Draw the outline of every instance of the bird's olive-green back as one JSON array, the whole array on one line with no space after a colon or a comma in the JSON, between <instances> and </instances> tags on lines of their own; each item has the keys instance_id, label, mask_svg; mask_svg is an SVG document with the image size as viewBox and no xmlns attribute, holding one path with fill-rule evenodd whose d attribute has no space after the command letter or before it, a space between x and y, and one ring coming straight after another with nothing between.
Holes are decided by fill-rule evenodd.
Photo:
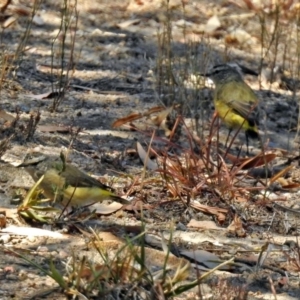
<instances>
[{"instance_id":1,"label":"bird's olive-green back","mask_svg":"<svg viewBox=\"0 0 300 300\"><path fill-rule=\"evenodd\" d=\"M98 187L105 190L112 191L112 189L85 173L80 170L76 167L72 165L68 164L63 165L63 163L55 161L52 161L36 166L27 167L26 169L36 182L42 176L48 173L52 180L56 180L52 183L60 187L66 187L70 186L79 187ZM59 176L54 176L56 174Z\"/></svg>"},{"instance_id":2,"label":"bird's olive-green back","mask_svg":"<svg viewBox=\"0 0 300 300\"><path fill-rule=\"evenodd\" d=\"M220 83L216 86L214 94L214 102L219 104L224 104L224 106L227 106L235 111L243 117L247 119L251 112L258 103L258 99L253 91L245 82L232 80L224 83Z\"/></svg>"},{"instance_id":3,"label":"bird's olive-green back","mask_svg":"<svg viewBox=\"0 0 300 300\"><path fill-rule=\"evenodd\" d=\"M112 189L85 173L80 170L76 167L72 165L68 164L62 165L62 163L54 163L50 165L50 168L54 168L58 171L60 176L64 178L66 186L70 185L76 187L99 187L99 188L107 190L112 191Z\"/></svg>"}]
</instances>

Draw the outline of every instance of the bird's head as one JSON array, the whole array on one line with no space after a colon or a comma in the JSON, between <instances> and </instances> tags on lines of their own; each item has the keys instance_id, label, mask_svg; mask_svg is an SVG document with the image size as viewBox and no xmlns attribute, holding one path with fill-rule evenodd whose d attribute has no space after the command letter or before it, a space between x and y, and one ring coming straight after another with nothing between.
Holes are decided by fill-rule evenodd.
<instances>
[{"instance_id":1,"label":"bird's head","mask_svg":"<svg viewBox=\"0 0 300 300\"><path fill-rule=\"evenodd\" d=\"M234 80L237 81L241 81L243 80L243 76L244 74L248 74L256 76L258 76L258 73L239 64L234 62L230 62L232 63L221 64L213 66L211 70L207 73L206 72L205 76L211 79L216 84L224 83L230 81Z\"/></svg>"}]
</instances>

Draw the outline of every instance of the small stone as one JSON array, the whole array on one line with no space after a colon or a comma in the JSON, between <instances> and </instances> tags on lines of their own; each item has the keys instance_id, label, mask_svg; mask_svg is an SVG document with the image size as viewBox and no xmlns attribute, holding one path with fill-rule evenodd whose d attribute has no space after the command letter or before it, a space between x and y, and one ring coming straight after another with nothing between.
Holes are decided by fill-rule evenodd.
<instances>
[{"instance_id":1,"label":"small stone","mask_svg":"<svg viewBox=\"0 0 300 300\"><path fill-rule=\"evenodd\" d=\"M32 243L36 241L36 238L33 236L29 236L28 235L27 240Z\"/></svg>"},{"instance_id":2,"label":"small stone","mask_svg":"<svg viewBox=\"0 0 300 300\"><path fill-rule=\"evenodd\" d=\"M59 257L63 259L67 258L69 255L66 251L62 250L60 250L58 254Z\"/></svg>"},{"instance_id":3,"label":"small stone","mask_svg":"<svg viewBox=\"0 0 300 300\"><path fill-rule=\"evenodd\" d=\"M27 273L23 270L21 270L18 275L19 280L23 280L22 281L27 279L28 277L27 278Z\"/></svg>"},{"instance_id":4,"label":"small stone","mask_svg":"<svg viewBox=\"0 0 300 300\"><path fill-rule=\"evenodd\" d=\"M205 28L205 32L207 33L211 33L213 32L220 27L221 27L221 23L219 19L215 14L214 16L213 16L208 20L206 25Z\"/></svg>"},{"instance_id":5,"label":"small stone","mask_svg":"<svg viewBox=\"0 0 300 300\"><path fill-rule=\"evenodd\" d=\"M50 250L46 247L44 246L40 246L37 248L37 252L47 252Z\"/></svg>"},{"instance_id":6,"label":"small stone","mask_svg":"<svg viewBox=\"0 0 300 300\"><path fill-rule=\"evenodd\" d=\"M11 236L9 234L5 234L1 236L0 237L0 243L6 244L11 240Z\"/></svg>"},{"instance_id":7,"label":"small stone","mask_svg":"<svg viewBox=\"0 0 300 300\"><path fill-rule=\"evenodd\" d=\"M187 228L183 223L179 222L176 227L176 230L186 231L187 229Z\"/></svg>"}]
</instances>

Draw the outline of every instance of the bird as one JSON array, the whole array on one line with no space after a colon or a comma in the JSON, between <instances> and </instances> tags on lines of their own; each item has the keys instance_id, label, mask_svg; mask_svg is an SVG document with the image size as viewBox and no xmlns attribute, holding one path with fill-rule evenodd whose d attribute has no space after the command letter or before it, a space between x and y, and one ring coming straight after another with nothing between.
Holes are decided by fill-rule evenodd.
<instances>
[{"instance_id":1,"label":"bird","mask_svg":"<svg viewBox=\"0 0 300 300\"><path fill-rule=\"evenodd\" d=\"M236 70L242 77L246 74L256 76L260 75L259 74L259 73L251 69L247 68L247 67L236 62L230 62L225 64L226 65Z\"/></svg>"},{"instance_id":2,"label":"bird","mask_svg":"<svg viewBox=\"0 0 300 300\"><path fill-rule=\"evenodd\" d=\"M257 108L259 101L253 90L247 85L243 79L243 73L249 73L247 74L257 75L257 73L238 64L227 63L229 64L216 65L207 73L203 75L209 78L215 83L215 88L213 98L215 109L218 115L229 129L228 137L233 129L243 129L245 132L247 148L247 154L249 154L248 148L249 146L249 138L257 139L259 138Z\"/></svg>"},{"instance_id":3,"label":"bird","mask_svg":"<svg viewBox=\"0 0 300 300\"><path fill-rule=\"evenodd\" d=\"M112 200L120 203L124 205L129 204L129 201L114 194L112 188L100 182L71 164L66 163L62 158L61 161L53 160L48 161L41 166L29 166L25 168L26 170L36 182L43 176L40 186L42 188L44 196L45 196L65 206L69 204L74 207L79 207L88 206L98 202L102 202L104 200Z\"/></svg>"}]
</instances>

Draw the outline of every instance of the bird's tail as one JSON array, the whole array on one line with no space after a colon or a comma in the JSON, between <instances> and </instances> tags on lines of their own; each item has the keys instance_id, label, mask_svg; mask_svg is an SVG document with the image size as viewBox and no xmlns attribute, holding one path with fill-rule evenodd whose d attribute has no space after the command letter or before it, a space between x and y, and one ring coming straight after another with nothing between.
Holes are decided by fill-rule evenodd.
<instances>
[{"instance_id":1,"label":"bird's tail","mask_svg":"<svg viewBox=\"0 0 300 300\"><path fill-rule=\"evenodd\" d=\"M257 139L259 138L259 134L256 125L255 127L251 127L246 130L246 135L251 138L253 139Z\"/></svg>"},{"instance_id":2,"label":"bird's tail","mask_svg":"<svg viewBox=\"0 0 300 300\"><path fill-rule=\"evenodd\" d=\"M131 202L127 200L115 195L111 195L110 198L112 200L120 203L125 205L130 203Z\"/></svg>"}]
</instances>

